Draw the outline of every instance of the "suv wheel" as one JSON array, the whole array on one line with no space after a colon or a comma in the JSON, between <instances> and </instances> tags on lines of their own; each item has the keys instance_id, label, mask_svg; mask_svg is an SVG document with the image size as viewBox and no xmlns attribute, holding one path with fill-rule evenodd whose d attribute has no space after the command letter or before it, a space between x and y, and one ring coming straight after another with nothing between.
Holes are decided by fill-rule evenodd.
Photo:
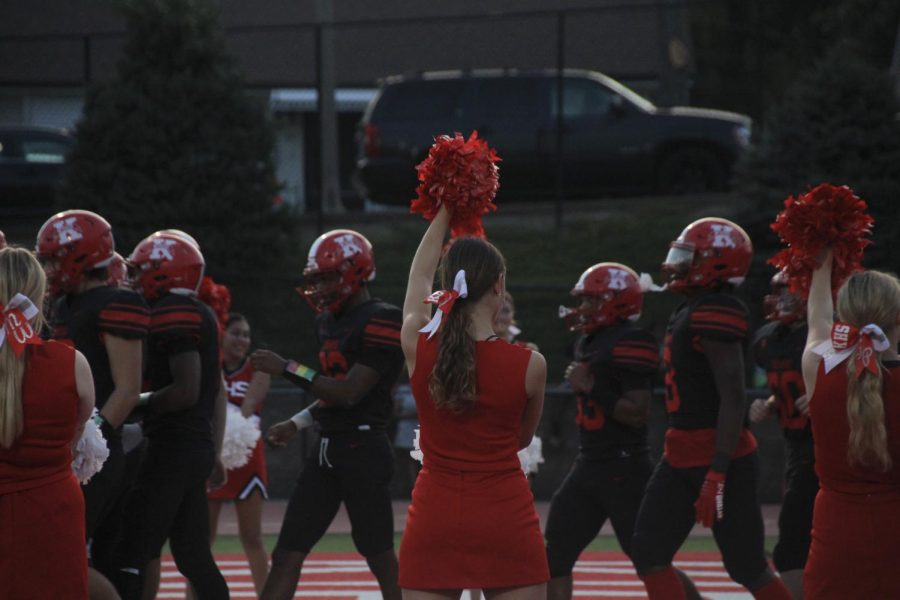
<instances>
[{"instance_id":1,"label":"suv wheel","mask_svg":"<svg viewBox=\"0 0 900 600\"><path fill-rule=\"evenodd\" d=\"M660 192L671 194L681 194L720 191L724 189L726 176L723 164L711 151L701 148L682 148L667 154L659 164L657 172L657 187Z\"/></svg>"}]
</instances>

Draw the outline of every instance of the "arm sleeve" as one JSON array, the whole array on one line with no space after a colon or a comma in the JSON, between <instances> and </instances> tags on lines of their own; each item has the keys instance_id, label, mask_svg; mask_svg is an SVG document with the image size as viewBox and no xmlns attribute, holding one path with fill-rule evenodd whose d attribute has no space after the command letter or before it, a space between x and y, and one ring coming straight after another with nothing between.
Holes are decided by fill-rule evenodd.
<instances>
[{"instance_id":1,"label":"arm sleeve","mask_svg":"<svg viewBox=\"0 0 900 600\"><path fill-rule=\"evenodd\" d=\"M362 349L358 362L382 373L388 373L395 369L404 360L400 343L401 311L395 307L386 307L379 310L372 315L364 327L362 334Z\"/></svg>"},{"instance_id":2,"label":"arm sleeve","mask_svg":"<svg viewBox=\"0 0 900 600\"><path fill-rule=\"evenodd\" d=\"M163 300L151 310L150 329L151 343L162 350L165 354L172 355L193 350L198 350L201 335L202 315L200 307L187 298L171 295Z\"/></svg>"},{"instance_id":3,"label":"arm sleeve","mask_svg":"<svg viewBox=\"0 0 900 600\"><path fill-rule=\"evenodd\" d=\"M714 294L700 300L691 313L689 326L692 333L703 338L724 342L739 342L747 338L748 330L748 311L743 302L733 296L722 294Z\"/></svg>"},{"instance_id":4,"label":"arm sleeve","mask_svg":"<svg viewBox=\"0 0 900 600\"><path fill-rule=\"evenodd\" d=\"M136 293L128 290L121 290L99 311L98 322L98 329L103 333L127 339L147 339L151 321L149 308L142 298Z\"/></svg>"}]
</instances>

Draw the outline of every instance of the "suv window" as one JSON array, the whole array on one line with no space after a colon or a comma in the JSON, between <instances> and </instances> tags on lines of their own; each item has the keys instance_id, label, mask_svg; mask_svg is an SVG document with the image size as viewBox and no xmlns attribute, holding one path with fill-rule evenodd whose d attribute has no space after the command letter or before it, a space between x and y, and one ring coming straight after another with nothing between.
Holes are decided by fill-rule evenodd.
<instances>
[{"instance_id":1,"label":"suv window","mask_svg":"<svg viewBox=\"0 0 900 600\"><path fill-rule=\"evenodd\" d=\"M546 108L542 107L541 98L542 81L536 78L504 78L500 79L480 78L473 79L475 90L473 107L480 117L488 123L508 119L534 118L546 115Z\"/></svg>"},{"instance_id":2,"label":"suv window","mask_svg":"<svg viewBox=\"0 0 900 600\"><path fill-rule=\"evenodd\" d=\"M413 120L442 120L451 115L458 116L460 109L461 82L452 80L442 81L421 81L403 82L386 86L371 118L371 122L387 122Z\"/></svg>"},{"instance_id":3,"label":"suv window","mask_svg":"<svg viewBox=\"0 0 900 600\"><path fill-rule=\"evenodd\" d=\"M610 108L612 93L601 85L593 81L582 79L566 79L564 83L563 106L563 118L603 117L608 113ZM558 95L557 87L554 83L551 87L551 112L553 117L557 117Z\"/></svg>"}]
</instances>

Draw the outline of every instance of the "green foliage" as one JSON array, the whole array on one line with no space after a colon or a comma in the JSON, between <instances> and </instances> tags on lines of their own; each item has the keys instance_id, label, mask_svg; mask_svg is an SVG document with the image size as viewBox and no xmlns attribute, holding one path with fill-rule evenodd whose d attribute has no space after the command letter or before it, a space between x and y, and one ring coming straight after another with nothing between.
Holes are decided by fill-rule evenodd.
<instances>
[{"instance_id":1,"label":"green foliage","mask_svg":"<svg viewBox=\"0 0 900 600\"><path fill-rule=\"evenodd\" d=\"M126 19L125 47L115 77L90 88L83 116L77 126L77 142L70 155L68 177L61 194L60 208L82 208L97 211L112 223L120 253L127 256L138 241L155 230L172 227L185 230L199 240L214 278L228 280L256 265L255 276L264 258L283 245L290 232L290 219L273 212L272 201L278 191L272 159L274 135L261 101L246 94L232 59L228 56L212 0L120 0L117 4Z\"/></svg>"},{"instance_id":2,"label":"green foliage","mask_svg":"<svg viewBox=\"0 0 900 600\"><path fill-rule=\"evenodd\" d=\"M782 102L770 112L759 140L740 166L738 180L742 195L752 200L751 205L760 218L750 236L770 254L775 250L775 237L762 231L781 208L783 200L821 182L848 185L867 201L876 220L874 237L877 244L866 254L873 267L885 262L890 242L900 234L897 200L900 196L900 122L897 117L900 107L894 94L893 83L886 72L866 64L850 53L836 50L820 62L789 89Z\"/></svg>"}]
</instances>

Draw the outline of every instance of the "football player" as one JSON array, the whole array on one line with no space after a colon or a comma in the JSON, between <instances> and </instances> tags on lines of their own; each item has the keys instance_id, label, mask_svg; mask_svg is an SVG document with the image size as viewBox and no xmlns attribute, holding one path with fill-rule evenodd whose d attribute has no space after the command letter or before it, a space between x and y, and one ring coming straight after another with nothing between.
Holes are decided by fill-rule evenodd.
<instances>
[{"instance_id":1,"label":"football player","mask_svg":"<svg viewBox=\"0 0 900 600\"><path fill-rule=\"evenodd\" d=\"M631 556L651 600L687 598L684 586L671 561L696 521L711 528L730 578L749 589L755 598L766 600L791 598L782 581L769 569L765 554L763 524L757 492L759 470L755 439L746 425L745 379L743 347L747 337L748 321L746 305L734 295L734 289L744 281L752 258L752 244L744 230L728 219L704 218L689 224L671 246L662 268L668 276L667 288L684 296L685 300L671 315L666 332L663 357L666 369L666 406L669 417L663 455L648 484L636 522Z\"/></svg>"},{"instance_id":2,"label":"football player","mask_svg":"<svg viewBox=\"0 0 900 600\"><path fill-rule=\"evenodd\" d=\"M290 499L272 560L272 567L261 597L268 600L292 598L307 554L326 531L343 501L351 521L353 541L378 581L383 597L393 600L401 598L397 582L397 562L393 541L393 517L389 484L394 470L393 453L386 430L392 409L391 392L405 361L400 346L401 310L370 295L366 284L376 276L371 242L357 232L340 229L323 234L311 246L300 292L318 314L315 330L320 347L318 368L313 368L265 350L256 350L251 359L255 370L282 376L306 390L317 401L290 419L272 426L267 433L267 441L281 447L299 430L317 423L321 434L316 452L307 457L296 487Z\"/></svg>"},{"instance_id":3,"label":"football player","mask_svg":"<svg viewBox=\"0 0 900 600\"><path fill-rule=\"evenodd\" d=\"M802 579L811 540L813 509L819 484L814 467L813 440L808 415L808 403L801 371L801 360L807 337L806 304L799 296L789 291L788 282L783 272L779 271L771 278L771 292L764 300L768 324L760 329L754 338L753 349L757 364L766 371L770 395L767 399L757 399L750 406L750 419L754 422L761 422L772 416L777 416L783 429L785 441L785 487L779 518L779 538L773 553L773 561L783 580L795 598L802 598Z\"/></svg>"},{"instance_id":4,"label":"football player","mask_svg":"<svg viewBox=\"0 0 900 600\"><path fill-rule=\"evenodd\" d=\"M551 579L548 585L548 598L555 600L572 598L572 569L581 552L595 538L605 521L609 518L622 550L629 555L635 518L652 468L648 454L646 421L654 377L659 364L659 347L653 335L635 325L642 311L643 295L636 273L624 264L607 262L594 265L582 274L570 293L581 303L576 307L559 309L569 330L580 333L574 348L574 362L567 367L566 376L576 393L579 453L567 477L552 498L545 534Z\"/></svg>"},{"instance_id":5,"label":"football player","mask_svg":"<svg viewBox=\"0 0 900 600\"><path fill-rule=\"evenodd\" d=\"M168 537L176 564L200 598L223 599L229 596L227 584L216 566L210 549L206 482L217 464L213 420L221 384L218 330L216 319L210 308L195 298L206 265L199 248L178 236L157 232L138 243L128 260L134 271L133 284L151 306L147 376L153 391L140 394L145 408L143 431L148 443L145 456L127 504L116 586L124 600L139 600L148 561L157 556Z\"/></svg>"},{"instance_id":6,"label":"football player","mask_svg":"<svg viewBox=\"0 0 900 600\"><path fill-rule=\"evenodd\" d=\"M137 293L108 284L109 268L114 261L114 241L110 224L100 215L85 210L69 210L54 215L39 230L35 251L47 274L48 292L54 298L50 320L50 335L55 339L68 342L85 355L91 367L96 393L97 423L105 438L110 453L101 471L82 487L85 499L86 532L89 558L92 568L89 579L92 597L111 597L110 585L97 571L110 578L113 568L110 561L115 550L102 535L94 544L94 536L98 529L118 530L117 513L112 509L122 490L125 464L120 427L137 403L142 381L143 342L147 337L150 320L147 304Z\"/></svg>"}]
</instances>

